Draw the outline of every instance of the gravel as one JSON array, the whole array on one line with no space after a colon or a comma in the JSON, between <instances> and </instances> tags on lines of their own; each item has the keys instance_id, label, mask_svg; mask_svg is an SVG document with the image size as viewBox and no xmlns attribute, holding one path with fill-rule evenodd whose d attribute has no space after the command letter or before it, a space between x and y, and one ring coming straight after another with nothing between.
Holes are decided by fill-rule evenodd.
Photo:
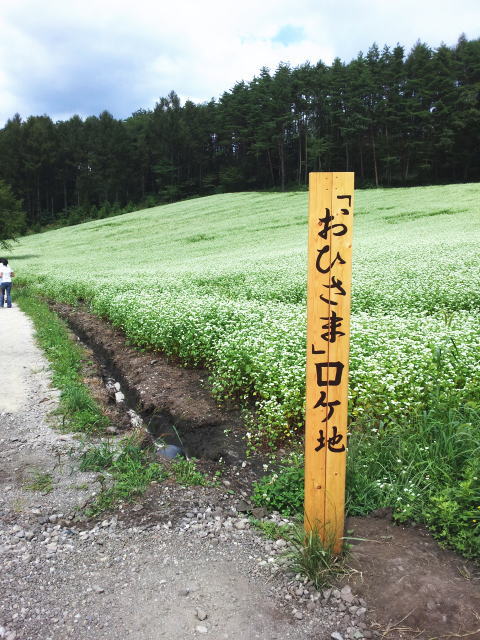
<instances>
[{"instance_id":1,"label":"gravel","mask_svg":"<svg viewBox=\"0 0 480 640\"><path fill-rule=\"evenodd\" d=\"M0 409L0 639L15 640L116 640L120 638L181 640L202 635L216 639L308 639L358 640L377 637L368 622L368 604L354 594L349 586L317 591L305 577L290 574L284 557L289 548L286 540L269 541L252 528L236 496L225 492L228 480L220 487L184 488L166 483L153 486L146 498L93 521L86 520L81 507L100 490L95 474L78 472L78 456L86 445L82 440L53 430L51 413L58 400L58 391L51 389L48 366L31 339L31 329L27 321L26 346L14 357L22 359L25 398L16 410ZM25 488L34 472L51 475L53 489L47 494ZM12 356L6 349L0 357L0 368L8 369ZM289 521L274 513L264 519L282 526Z\"/></svg>"},{"instance_id":2,"label":"gravel","mask_svg":"<svg viewBox=\"0 0 480 640\"><path fill-rule=\"evenodd\" d=\"M362 622L367 610L353 594L349 610L343 606L346 590L317 592L302 576L294 576L285 571L281 551L250 529L250 524L234 515L233 506L222 515L217 515L212 505L207 505L189 518L185 515L174 527L170 521L152 526L130 526L115 515L96 523L78 523L69 515L56 524L30 522L28 531L11 524L0 529L0 582L3 594L0 619L5 629L23 638L115 638L118 634L134 638L149 638L162 631L170 638L185 638L194 632L216 634L212 637L247 637L326 638L336 630L345 640L366 637L367 625ZM280 523L283 519L274 515L273 520ZM240 529L235 526L240 522L246 525ZM173 497L178 489L169 492Z\"/></svg>"}]
</instances>

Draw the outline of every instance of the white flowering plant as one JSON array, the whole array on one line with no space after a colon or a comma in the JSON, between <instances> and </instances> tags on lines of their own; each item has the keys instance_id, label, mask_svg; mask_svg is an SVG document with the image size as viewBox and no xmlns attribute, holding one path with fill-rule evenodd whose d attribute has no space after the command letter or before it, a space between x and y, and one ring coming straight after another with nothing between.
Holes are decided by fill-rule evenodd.
<instances>
[{"instance_id":1,"label":"white flowering plant","mask_svg":"<svg viewBox=\"0 0 480 640\"><path fill-rule=\"evenodd\" d=\"M307 193L239 193L218 195L140 211L23 238L10 256L20 280L44 296L73 304L83 301L89 309L123 330L129 342L141 348L159 350L190 365L208 368L215 397L237 401L248 417L249 450L300 441L303 427L305 382L306 256ZM371 428L394 431L412 424L425 412L446 412L480 408L480 211L480 184L466 184L356 192L354 231L349 416L351 433L379 437ZM404 492L402 500L413 515L415 502ZM375 489L386 499L390 482ZM382 484L383 472L377 467L376 480Z\"/></svg>"}]
</instances>

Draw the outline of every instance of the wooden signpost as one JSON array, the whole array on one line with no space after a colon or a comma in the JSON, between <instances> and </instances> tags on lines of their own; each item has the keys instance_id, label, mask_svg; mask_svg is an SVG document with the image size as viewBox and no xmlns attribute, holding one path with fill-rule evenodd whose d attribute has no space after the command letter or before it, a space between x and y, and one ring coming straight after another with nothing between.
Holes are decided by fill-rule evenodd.
<instances>
[{"instance_id":1,"label":"wooden signpost","mask_svg":"<svg viewBox=\"0 0 480 640\"><path fill-rule=\"evenodd\" d=\"M345 482L347 430L351 274L354 173L309 173L309 216L308 259L306 405L305 448L305 531L318 531L326 545L332 545L335 552L341 552L344 530Z\"/></svg>"}]
</instances>

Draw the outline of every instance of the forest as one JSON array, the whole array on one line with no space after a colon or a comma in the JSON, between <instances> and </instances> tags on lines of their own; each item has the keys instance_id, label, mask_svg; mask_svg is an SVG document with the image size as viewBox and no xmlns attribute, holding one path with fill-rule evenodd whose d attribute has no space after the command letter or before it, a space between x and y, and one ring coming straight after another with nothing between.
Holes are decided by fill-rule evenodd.
<instances>
[{"instance_id":1,"label":"forest","mask_svg":"<svg viewBox=\"0 0 480 640\"><path fill-rule=\"evenodd\" d=\"M21 205L25 213L22 231L65 225L197 196L236 191L305 189L310 171L356 171L356 187L391 187L480 181L480 39L470 40L461 35L456 45L433 48L420 41L407 53L402 45L380 48L375 44L348 63L335 59L331 65L306 63L294 68L284 62L273 72L264 67L250 82L238 82L217 100L198 104L188 100L182 105L175 91L160 99L153 109L140 109L125 119L116 119L108 111L84 118L74 114L69 120L53 122L49 115L33 115L24 120L16 113L0 131L0 190Z\"/></svg>"}]
</instances>

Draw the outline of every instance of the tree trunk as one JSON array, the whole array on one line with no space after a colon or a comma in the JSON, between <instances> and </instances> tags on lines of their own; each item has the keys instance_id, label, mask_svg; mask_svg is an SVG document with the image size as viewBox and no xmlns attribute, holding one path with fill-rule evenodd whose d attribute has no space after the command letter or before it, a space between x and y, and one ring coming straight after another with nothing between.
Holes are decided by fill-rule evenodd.
<instances>
[{"instance_id":1,"label":"tree trunk","mask_svg":"<svg viewBox=\"0 0 480 640\"><path fill-rule=\"evenodd\" d=\"M269 165L271 176L272 182L272 186L275 186L275 179L273 167L270 150L268 148L267 150L267 154Z\"/></svg>"},{"instance_id":2,"label":"tree trunk","mask_svg":"<svg viewBox=\"0 0 480 640\"><path fill-rule=\"evenodd\" d=\"M280 176L281 190L284 191L285 189L285 167L284 148L284 144L283 137L279 142L279 148L280 170Z\"/></svg>"},{"instance_id":3,"label":"tree trunk","mask_svg":"<svg viewBox=\"0 0 480 640\"><path fill-rule=\"evenodd\" d=\"M302 155L301 134L301 128L299 128L298 143L299 146L298 151L298 173L297 182L299 186L300 186L302 179Z\"/></svg>"},{"instance_id":4,"label":"tree trunk","mask_svg":"<svg viewBox=\"0 0 480 640\"><path fill-rule=\"evenodd\" d=\"M305 181L305 185L307 185L308 181L308 174L309 170L308 163L308 140L307 127L305 130Z\"/></svg>"},{"instance_id":5,"label":"tree trunk","mask_svg":"<svg viewBox=\"0 0 480 640\"><path fill-rule=\"evenodd\" d=\"M388 162L387 171L387 178L388 186L391 186L392 180L392 166L390 161ZM386 149L389 157L390 157L389 140L388 132L388 128L386 125L385 129L385 133Z\"/></svg>"},{"instance_id":6,"label":"tree trunk","mask_svg":"<svg viewBox=\"0 0 480 640\"><path fill-rule=\"evenodd\" d=\"M375 181L375 185L378 189L379 184L378 179L378 172L376 156L376 150L374 137L372 132L372 138L371 136L372 143L373 159L374 169Z\"/></svg>"},{"instance_id":7,"label":"tree trunk","mask_svg":"<svg viewBox=\"0 0 480 640\"><path fill-rule=\"evenodd\" d=\"M38 173L36 176L36 221L40 220L41 203L40 194L40 183Z\"/></svg>"}]
</instances>

